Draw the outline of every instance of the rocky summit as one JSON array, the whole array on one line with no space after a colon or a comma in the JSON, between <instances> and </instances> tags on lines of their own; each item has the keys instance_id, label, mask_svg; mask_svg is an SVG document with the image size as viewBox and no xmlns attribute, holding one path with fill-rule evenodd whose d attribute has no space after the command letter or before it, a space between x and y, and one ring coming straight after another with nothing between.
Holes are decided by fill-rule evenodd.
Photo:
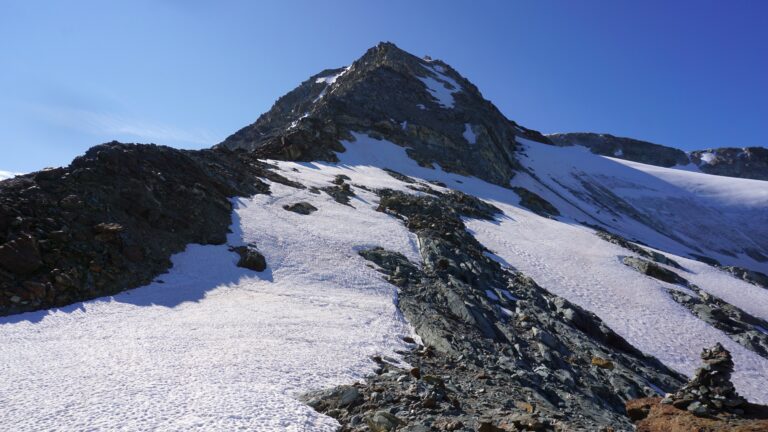
<instances>
[{"instance_id":1,"label":"rocky summit","mask_svg":"<svg viewBox=\"0 0 768 432\"><path fill-rule=\"evenodd\" d=\"M768 192L763 149L690 152L606 134L542 134L508 119L465 77L441 59L419 58L385 41L348 66L323 70L277 100L271 109L209 150L185 151L162 146L111 142L94 147L68 165L0 181L0 388L10 389L0 409L0 425L13 425L13 430L63 430L102 427L128 430L515 431L599 431L766 430L760 414L768 400Z\"/></svg>"},{"instance_id":2,"label":"rocky summit","mask_svg":"<svg viewBox=\"0 0 768 432\"><path fill-rule=\"evenodd\" d=\"M390 43L383 43L371 49L348 67L326 70L312 77L278 100L270 110L259 117L256 122L236 132L220 144L220 148L249 150L260 156L290 160L336 160L335 152L344 150L339 140L349 139L353 131L366 131L377 137L408 147L409 156L427 166L436 164L449 171L475 176L496 184L506 184L515 175L517 136L548 143L540 133L524 128L503 116L493 104L485 100L477 88L443 61L419 59Z\"/></svg>"}]
</instances>

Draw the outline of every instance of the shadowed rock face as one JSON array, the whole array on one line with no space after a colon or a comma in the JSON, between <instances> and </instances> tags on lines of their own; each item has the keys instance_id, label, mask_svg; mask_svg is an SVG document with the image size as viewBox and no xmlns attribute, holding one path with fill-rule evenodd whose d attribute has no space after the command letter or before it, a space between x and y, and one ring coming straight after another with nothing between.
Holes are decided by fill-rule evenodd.
<instances>
[{"instance_id":1,"label":"shadowed rock face","mask_svg":"<svg viewBox=\"0 0 768 432\"><path fill-rule=\"evenodd\" d=\"M576 145L587 147L593 153L657 166L670 167L677 165L685 165L689 163L688 155L681 150L652 143L628 138L618 137L608 134L586 133L562 133L546 135L550 140L557 145L565 146Z\"/></svg>"},{"instance_id":2,"label":"shadowed rock face","mask_svg":"<svg viewBox=\"0 0 768 432\"><path fill-rule=\"evenodd\" d=\"M182 151L161 146L111 143L94 147L67 167L47 170L4 181L0 187L0 316L58 306L114 293L145 284L170 267L170 256L183 250L189 243L220 244L225 242L232 211L230 196L268 193L268 187L258 177L280 178L249 155L217 151Z\"/></svg>"},{"instance_id":3,"label":"shadowed rock face","mask_svg":"<svg viewBox=\"0 0 768 432\"><path fill-rule=\"evenodd\" d=\"M729 431L755 432L768 430L768 407L749 403L738 394L730 380L734 365L730 353L719 343L711 348L703 350L701 355L704 365L696 371L695 376L676 393L665 398L649 398L634 400L627 403L626 408L628 416L636 422L636 430L640 432Z\"/></svg>"},{"instance_id":4,"label":"shadowed rock face","mask_svg":"<svg viewBox=\"0 0 768 432\"><path fill-rule=\"evenodd\" d=\"M691 152L690 157L691 161L698 166L700 170L706 173L725 176L747 178L761 180L768 180L768 149L761 147L751 147L747 148L720 148L712 150L700 150Z\"/></svg>"},{"instance_id":5,"label":"shadowed rock face","mask_svg":"<svg viewBox=\"0 0 768 432\"><path fill-rule=\"evenodd\" d=\"M386 139L409 148L409 156L426 165L436 163L448 171L477 176L493 183L506 186L513 175L517 164L514 154L517 136L544 142L549 141L537 132L526 129L505 118L492 103L484 99L476 87L448 65L438 60L419 59L389 43L383 43L371 49L348 68L326 70L314 76L278 100L274 106L254 123L236 132L218 146L233 149L239 148L251 150L264 157L297 160L336 160L333 152L344 150L337 141L351 138L350 132L368 133L372 136Z\"/></svg>"}]
</instances>

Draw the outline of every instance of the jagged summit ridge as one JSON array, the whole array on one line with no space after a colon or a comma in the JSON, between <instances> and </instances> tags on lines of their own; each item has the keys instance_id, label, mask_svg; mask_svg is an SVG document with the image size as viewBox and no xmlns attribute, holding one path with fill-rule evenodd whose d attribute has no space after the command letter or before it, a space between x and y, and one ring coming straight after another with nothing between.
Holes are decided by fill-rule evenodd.
<instances>
[{"instance_id":1,"label":"jagged summit ridge","mask_svg":"<svg viewBox=\"0 0 768 432\"><path fill-rule=\"evenodd\" d=\"M447 171L473 175L500 185L507 185L517 166L515 154L517 136L548 142L541 134L522 127L507 119L491 102L487 101L472 83L443 61L417 57L390 43L382 43L370 49L359 59L346 68L329 69L311 77L295 89L278 100L272 108L254 123L238 131L219 144L218 148L250 150L262 157L293 160L336 160L335 152L345 151L340 141L353 139L351 132L365 133L409 148L409 156L427 166L437 164Z\"/></svg>"}]
</instances>

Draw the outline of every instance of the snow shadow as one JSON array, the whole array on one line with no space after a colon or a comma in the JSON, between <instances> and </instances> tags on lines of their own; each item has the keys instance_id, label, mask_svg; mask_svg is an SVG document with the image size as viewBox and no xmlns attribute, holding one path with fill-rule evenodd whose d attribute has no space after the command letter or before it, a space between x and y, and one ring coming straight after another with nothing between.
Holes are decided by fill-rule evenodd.
<instances>
[{"instance_id":1,"label":"snow shadow","mask_svg":"<svg viewBox=\"0 0 768 432\"><path fill-rule=\"evenodd\" d=\"M85 302L81 302L57 308L49 309L12 315L3 317L0 317L0 325L9 324L15 324L27 321L34 324L40 322L48 315L55 312L60 313L66 313L85 312Z\"/></svg>"},{"instance_id":2,"label":"snow shadow","mask_svg":"<svg viewBox=\"0 0 768 432\"><path fill-rule=\"evenodd\" d=\"M255 279L273 282L272 267L261 272L257 272L235 266L240 256L229 249L233 246L242 245L242 232L240 216L234 211L227 244L219 245L209 245L191 244L183 251L171 257L172 265L169 271L156 277L154 281L148 285L122 292L113 296L107 296L62 307L13 315L0 318L0 325L23 322L38 323L50 314L88 313L89 306L104 302L116 302L145 307L157 306L171 308L186 302L197 302L205 298L208 292L218 288L237 286L243 279Z\"/></svg>"},{"instance_id":3,"label":"snow shadow","mask_svg":"<svg viewBox=\"0 0 768 432\"><path fill-rule=\"evenodd\" d=\"M243 245L243 236L240 215L233 210L228 243L223 245L207 245L189 244L185 251L172 257L173 266L168 272L157 277L152 284L115 295L111 300L141 306L161 306L172 308L184 302L196 302L202 300L208 292L216 288L237 286L243 279L255 279L273 282L272 269L269 265L263 272L257 272L236 266L239 254L229 250L233 247ZM236 208L241 204L236 200L233 203Z\"/></svg>"}]
</instances>

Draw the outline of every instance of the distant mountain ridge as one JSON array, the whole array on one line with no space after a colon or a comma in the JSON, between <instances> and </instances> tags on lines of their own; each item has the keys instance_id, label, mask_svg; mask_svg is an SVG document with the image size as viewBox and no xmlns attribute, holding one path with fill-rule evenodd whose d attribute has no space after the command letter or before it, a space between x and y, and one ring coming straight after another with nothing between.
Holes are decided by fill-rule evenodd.
<instances>
[{"instance_id":1,"label":"distant mountain ridge","mask_svg":"<svg viewBox=\"0 0 768 432\"><path fill-rule=\"evenodd\" d=\"M578 132L549 134L545 136L555 144L560 146L577 145L589 148L592 153L653 165L665 167L688 167L708 174L762 180L768 180L768 149L761 147L747 147L743 148L729 147L692 151L687 153L679 149L635 139L615 136L608 134Z\"/></svg>"}]
</instances>

